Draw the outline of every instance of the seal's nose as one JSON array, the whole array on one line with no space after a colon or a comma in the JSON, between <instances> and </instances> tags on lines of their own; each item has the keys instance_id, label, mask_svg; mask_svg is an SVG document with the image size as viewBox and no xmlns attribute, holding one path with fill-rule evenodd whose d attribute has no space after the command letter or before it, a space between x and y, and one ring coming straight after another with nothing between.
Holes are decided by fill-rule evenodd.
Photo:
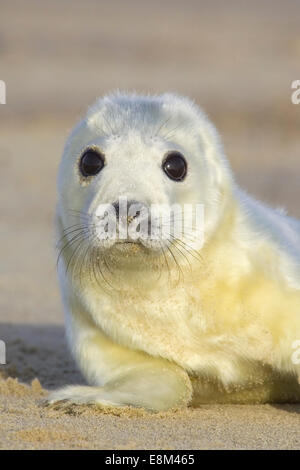
<instances>
[{"instance_id":1,"label":"seal's nose","mask_svg":"<svg viewBox=\"0 0 300 470\"><path fill-rule=\"evenodd\" d=\"M114 207L116 214L117 219L121 218L128 219L128 217L133 218L134 218L138 217L143 209L145 209L145 205L135 200L128 200L130 201L124 200L118 200L113 203L113 207Z\"/></svg>"}]
</instances>

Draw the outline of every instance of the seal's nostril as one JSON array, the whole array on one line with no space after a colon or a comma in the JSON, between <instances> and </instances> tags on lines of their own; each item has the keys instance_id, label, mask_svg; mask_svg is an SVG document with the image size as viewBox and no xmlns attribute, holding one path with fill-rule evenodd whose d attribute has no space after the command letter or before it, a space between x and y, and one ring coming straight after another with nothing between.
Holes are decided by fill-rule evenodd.
<instances>
[{"instance_id":1,"label":"seal's nostril","mask_svg":"<svg viewBox=\"0 0 300 470\"><path fill-rule=\"evenodd\" d=\"M116 213L116 217L119 218L121 214L121 216L127 217L131 210L132 214L129 215L133 218L132 219L140 216L142 211L142 207L144 207L144 205L135 200L131 200L129 201L121 201L120 205L119 201L116 201L112 204L114 208ZM119 207L121 206L122 208Z\"/></svg>"},{"instance_id":2,"label":"seal's nostril","mask_svg":"<svg viewBox=\"0 0 300 470\"><path fill-rule=\"evenodd\" d=\"M113 202L113 207L114 207L116 214L116 216L118 219L120 210L119 203L120 202L115 202L114 204Z\"/></svg>"}]
</instances>

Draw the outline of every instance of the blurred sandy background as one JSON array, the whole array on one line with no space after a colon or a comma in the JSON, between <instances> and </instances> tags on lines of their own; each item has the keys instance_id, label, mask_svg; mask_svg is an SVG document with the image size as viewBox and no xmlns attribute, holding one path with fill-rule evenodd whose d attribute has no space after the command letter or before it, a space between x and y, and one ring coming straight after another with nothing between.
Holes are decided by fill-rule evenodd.
<instances>
[{"instance_id":1,"label":"blurred sandy background","mask_svg":"<svg viewBox=\"0 0 300 470\"><path fill-rule=\"evenodd\" d=\"M55 176L64 141L69 130L96 97L116 88L149 92L176 91L193 97L207 112L221 132L227 153L240 183L259 198L276 205L285 206L292 215L300 216L300 174L299 151L300 106L291 104L291 82L300 78L300 0L221 1L171 0L118 0L102 1L82 0L2 1L0 5L0 78L7 84L7 105L0 105L0 336L7 344L7 365L0 368L0 448L300 448L300 405L267 406L204 406L199 409L159 415L128 411L119 416L90 409L46 410L37 407L37 400L45 393L36 380L31 389L5 377L17 377L20 382L28 384L37 377L45 390L81 380L66 350L60 301L56 282L52 224L55 201Z\"/></svg>"}]
</instances>

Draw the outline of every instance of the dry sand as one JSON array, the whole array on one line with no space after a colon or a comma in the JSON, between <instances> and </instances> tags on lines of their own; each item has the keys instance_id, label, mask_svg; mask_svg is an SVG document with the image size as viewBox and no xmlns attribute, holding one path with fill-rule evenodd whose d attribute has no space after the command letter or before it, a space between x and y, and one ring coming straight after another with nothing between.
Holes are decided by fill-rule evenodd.
<instances>
[{"instance_id":1,"label":"dry sand","mask_svg":"<svg viewBox=\"0 0 300 470\"><path fill-rule=\"evenodd\" d=\"M52 222L55 203L55 174L66 134L78 117L95 97L116 87L149 91L175 90L189 95L203 105L220 129L226 148L239 182L258 197L273 204L285 206L292 214L300 217L299 152L300 105L290 103L290 83L299 77L300 38L299 33L300 2L291 1L279 2L257 1L164 1L140 2L136 0L103 2L73 1L71 11L62 13L70 3L65 1L24 2L0 1L0 78L7 83L7 105L0 105L0 338L7 344L7 366L0 366L0 448L52 449L69 448L127 449L300 448L300 405L229 406L217 405L155 415L138 410L104 411L91 407L43 408L38 404L48 390L65 384L83 382L65 345L62 312L56 280Z\"/></svg>"}]
</instances>

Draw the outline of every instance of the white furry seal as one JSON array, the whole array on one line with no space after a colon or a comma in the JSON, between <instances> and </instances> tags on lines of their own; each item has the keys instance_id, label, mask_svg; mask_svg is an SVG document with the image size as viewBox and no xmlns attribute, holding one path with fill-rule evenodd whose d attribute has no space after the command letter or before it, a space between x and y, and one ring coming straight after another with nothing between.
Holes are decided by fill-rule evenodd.
<instances>
[{"instance_id":1,"label":"white furry seal","mask_svg":"<svg viewBox=\"0 0 300 470\"><path fill-rule=\"evenodd\" d=\"M50 394L49 403L66 400L72 403L93 403L103 406L120 406L129 405L158 410L198 403L249 403L300 400L299 381L300 365L293 359L294 347L300 339L300 223L281 212L267 207L243 192L234 181L215 128L195 105L185 98L172 94L151 97L132 94L113 94L98 100L88 112L86 118L76 126L66 144L59 171L58 188L57 228L62 244L59 260L59 275L66 316L67 337L74 357L90 386L68 386ZM197 249L190 242L195 235L191 226L189 235L182 239L171 238L158 245L143 239L106 242L97 237L97 209L100 204L116 203L123 196L146 207L152 204L203 204L205 209L204 244Z\"/></svg>"}]
</instances>

